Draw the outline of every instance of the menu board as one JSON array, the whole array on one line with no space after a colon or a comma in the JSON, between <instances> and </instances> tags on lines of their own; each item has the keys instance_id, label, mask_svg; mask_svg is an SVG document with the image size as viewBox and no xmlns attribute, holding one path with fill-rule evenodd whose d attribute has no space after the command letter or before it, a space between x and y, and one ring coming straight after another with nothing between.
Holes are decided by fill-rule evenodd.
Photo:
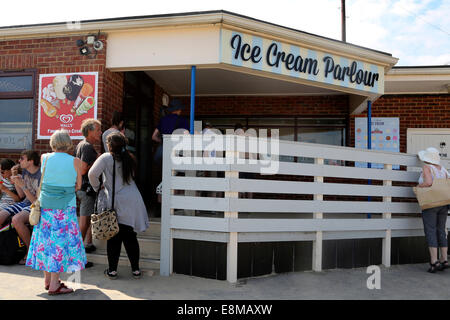
<instances>
[{"instance_id":1,"label":"menu board","mask_svg":"<svg viewBox=\"0 0 450 320\"><path fill-rule=\"evenodd\" d=\"M392 117L386 118L374 118L373 116L371 123L371 150L379 150L391 152L399 152L399 118ZM357 117L355 120L355 148L363 149L367 149L368 142L367 125L367 117ZM367 167L367 163L363 162L356 162L354 166L361 167ZM372 163L371 168L384 168L383 164ZM392 169L399 169L399 165L394 165Z\"/></svg>"},{"instance_id":2,"label":"menu board","mask_svg":"<svg viewBox=\"0 0 450 320\"><path fill-rule=\"evenodd\" d=\"M38 139L49 139L56 130L63 129L67 130L72 139L82 139L84 138L81 132L81 123L84 119L91 118L97 118L98 72L90 72L86 73L43 74L41 74L39 80Z\"/></svg>"}]
</instances>

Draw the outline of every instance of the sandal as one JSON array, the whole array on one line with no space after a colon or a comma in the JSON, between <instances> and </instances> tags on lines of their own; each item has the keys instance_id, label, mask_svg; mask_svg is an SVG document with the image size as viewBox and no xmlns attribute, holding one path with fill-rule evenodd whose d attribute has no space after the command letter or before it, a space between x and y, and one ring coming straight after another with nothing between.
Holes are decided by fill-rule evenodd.
<instances>
[{"instance_id":1,"label":"sandal","mask_svg":"<svg viewBox=\"0 0 450 320\"><path fill-rule=\"evenodd\" d=\"M442 262L440 262L440 266L439 270L441 271L449 268L450 267L447 260L446 260Z\"/></svg>"},{"instance_id":2,"label":"sandal","mask_svg":"<svg viewBox=\"0 0 450 320\"><path fill-rule=\"evenodd\" d=\"M110 273L109 268L106 268L104 272L105 276L112 280L118 279L117 278L117 271L111 271Z\"/></svg>"},{"instance_id":3,"label":"sandal","mask_svg":"<svg viewBox=\"0 0 450 320\"><path fill-rule=\"evenodd\" d=\"M47 290L48 292L49 288L50 285L48 284L49 285L45 285L45 290ZM62 283L60 279L58 282L61 283Z\"/></svg>"},{"instance_id":4,"label":"sandal","mask_svg":"<svg viewBox=\"0 0 450 320\"><path fill-rule=\"evenodd\" d=\"M67 287L64 283L60 282L60 284L58 288L54 291L48 291L48 294L51 295L59 295L72 293L75 291L72 289ZM62 289L68 289L68 291L62 291Z\"/></svg>"},{"instance_id":5,"label":"sandal","mask_svg":"<svg viewBox=\"0 0 450 320\"><path fill-rule=\"evenodd\" d=\"M440 270L440 265L439 261L437 261L433 264L434 263L430 263L430 267L427 271L427 272L432 273L436 273L437 270Z\"/></svg>"},{"instance_id":6,"label":"sandal","mask_svg":"<svg viewBox=\"0 0 450 320\"><path fill-rule=\"evenodd\" d=\"M136 279L140 279L142 276L142 272L139 270L135 270L137 271L133 271L132 274L133 278Z\"/></svg>"}]
</instances>

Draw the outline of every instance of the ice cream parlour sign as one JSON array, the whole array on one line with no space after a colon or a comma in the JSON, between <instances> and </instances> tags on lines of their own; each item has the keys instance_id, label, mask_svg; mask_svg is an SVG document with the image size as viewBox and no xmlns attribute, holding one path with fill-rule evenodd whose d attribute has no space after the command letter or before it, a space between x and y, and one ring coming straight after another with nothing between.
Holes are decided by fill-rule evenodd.
<instances>
[{"instance_id":1,"label":"ice cream parlour sign","mask_svg":"<svg viewBox=\"0 0 450 320\"><path fill-rule=\"evenodd\" d=\"M64 129L68 131L72 139L82 139L84 138L81 132L81 123L84 119L91 118L97 118L98 72L89 72L87 73L42 74L41 73L39 80L38 138L39 139L49 139L55 130Z\"/></svg>"},{"instance_id":2,"label":"ice cream parlour sign","mask_svg":"<svg viewBox=\"0 0 450 320\"><path fill-rule=\"evenodd\" d=\"M380 66L355 60L324 52L305 48L238 32L222 29L221 61L234 65L314 81L375 93L384 93L384 68Z\"/></svg>"}]
</instances>

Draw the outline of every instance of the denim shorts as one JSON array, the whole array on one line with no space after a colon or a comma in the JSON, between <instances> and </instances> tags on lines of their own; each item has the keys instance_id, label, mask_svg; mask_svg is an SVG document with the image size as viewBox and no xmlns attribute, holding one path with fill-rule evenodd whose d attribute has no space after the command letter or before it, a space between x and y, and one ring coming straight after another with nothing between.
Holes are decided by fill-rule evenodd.
<instances>
[{"instance_id":1,"label":"denim shorts","mask_svg":"<svg viewBox=\"0 0 450 320\"><path fill-rule=\"evenodd\" d=\"M438 247L448 247L447 235L446 230L446 224L448 212L448 206L439 206L441 207L432 208L423 210L422 215L422 220L423 220L425 236L429 247L437 248Z\"/></svg>"},{"instance_id":2,"label":"denim shorts","mask_svg":"<svg viewBox=\"0 0 450 320\"><path fill-rule=\"evenodd\" d=\"M80 201L80 216L91 216L91 215L94 211L95 197L90 196L86 194L86 191L84 191L78 190L76 193L77 197Z\"/></svg>"}]
</instances>

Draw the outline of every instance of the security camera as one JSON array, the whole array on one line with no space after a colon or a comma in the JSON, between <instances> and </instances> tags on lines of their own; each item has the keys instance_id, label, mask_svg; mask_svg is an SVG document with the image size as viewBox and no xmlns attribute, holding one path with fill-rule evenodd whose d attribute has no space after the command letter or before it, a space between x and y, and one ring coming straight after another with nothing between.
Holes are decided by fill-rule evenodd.
<instances>
[{"instance_id":1,"label":"security camera","mask_svg":"<svg viewBox=\"0 0 450 320\"><path fill-rule=\"evenodd\" d=\"M103 44L100 40L96 40L95 42L94 40L93 47L96 51L99 51L103 49Z\"/></svg>"}]
</instances>

